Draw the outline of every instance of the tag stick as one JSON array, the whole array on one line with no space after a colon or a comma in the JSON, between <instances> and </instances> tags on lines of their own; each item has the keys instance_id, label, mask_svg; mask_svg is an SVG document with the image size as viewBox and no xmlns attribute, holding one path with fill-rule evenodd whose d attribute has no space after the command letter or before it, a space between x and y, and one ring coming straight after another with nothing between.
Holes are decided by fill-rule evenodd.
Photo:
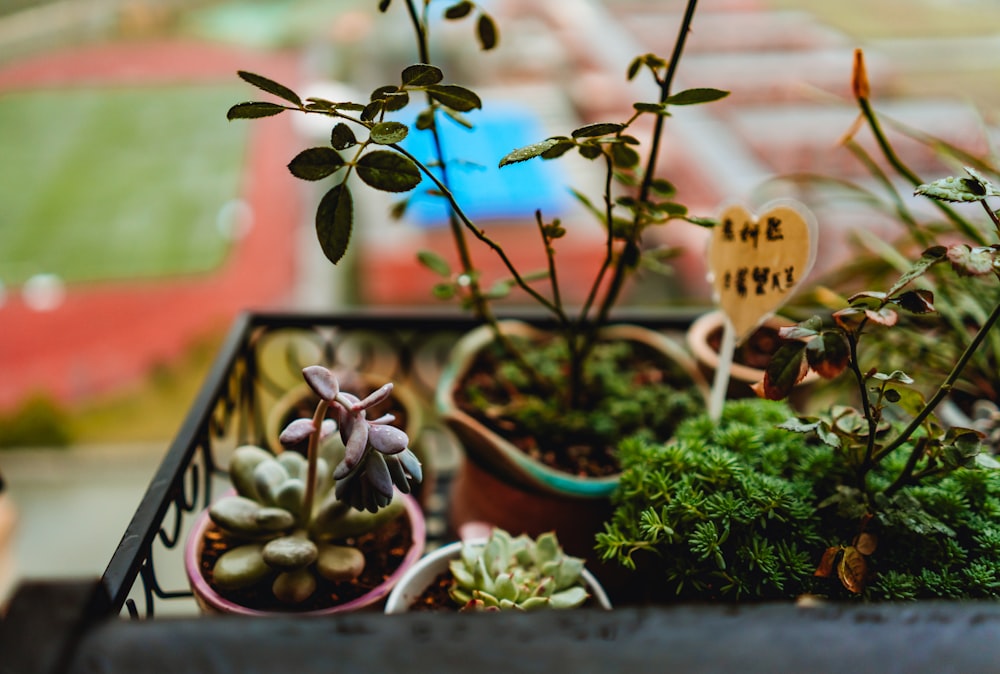
<instances>
[{"instance_id":1,"label":"tag stick","mask_svg":"<svg viewBox=\"0 0 1000 674\"><path fill-rule=\"evenodd\" d=\"M727 316L724 321L723 328L723 333L718 355L718 362L716 366L710 399L709 415L712 420L718 422L721 418L723 408L727 395L735 347L735 330L731 321Z\"/></svg>"}]
</instances>

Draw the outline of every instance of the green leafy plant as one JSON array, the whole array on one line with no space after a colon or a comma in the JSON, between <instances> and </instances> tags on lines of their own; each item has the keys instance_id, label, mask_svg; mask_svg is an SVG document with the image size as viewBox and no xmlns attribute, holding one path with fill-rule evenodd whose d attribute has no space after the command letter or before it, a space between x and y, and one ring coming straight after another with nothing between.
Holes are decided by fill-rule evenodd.
<instances>
[{"instance_id":1,"label":"green leafy plant","mask_svg":"<svg viewBox=\"0 0 1000 674\"><path fill-rule=\"evenodd\" d=\"M410 493L411 484L422 480L421 464L409 448L407 433L390 425L391 414L369 421L365 411L389 396L393 388L390 382L362 400L340 389L338 379L326 368L316 365L303 369L304 379L320 399L313 417L294 420L283 430L280 440L286 450L276 455L256 446L247 445L236 448L228 469L236 494L220 498L208 509L212 521L229 537L243 543L232 546L214 562L212 584L224 591L238 590L269 582L274 596L283 603L300 604L310 598L317 589L317 575L334 582L353 580L363 572L366 558L358 548L338 543L377 529L401 515L404 507L394 492ZM320 456L322 439L333 440L325 444L328 456ZM336 419L326 418L329 407L334 407Z\"/></svg>"},{"instance_id":2,"label":"green leafy plant","mask_svg":"<svg viewBox=\"0 0 1000 674\"><path fill-rule=\"evenodd\" d=\"M628 278L639 269L644 257L654 258L657 253L644 251L640 241L646 229L678 220L709 226L712 220L692 216L676 198L676 189L656 172L665 121L673 107L707 103L727 96L727 92L706 88L672 91L673 80L695 12L696 0L689 0L671 57L643 54L631 63L626 74L630 81L645 72L656 86L656 100L636 102L625 120L589 124L496 157L483 157L481 163L495 162L501 167L530 160L552 160L572 154L601 165L604 177L601 195L576 195L604 227L603 253L581 307L568 307L561 290L556 254L567 227L536 210L538 242L545 252L546 267L538 272L519 268L507 250L470 219L452 191L440 133L442 123L472 126L483 101L471 88L447 82L443 71L431 62L429 39L433 22L431 8L443 7L440 18L445 21L473 20L481 49L490 50L499 42L499 32L494 19L480 6L467 0L426 1L402 0L416 39L419 62L403 69L398 81L375 88L366 102L342 102L313 98L304 99L287 87L258 74L240 71L239 77L281 101L249 101L231 107L228 119L254 119L292 111L332 118L330 145L305 149L289 163L291 174L308 181L331 180L332 185L319 202L315 219L319 245L333 264L341 260L351 240L354 223L353 191L356 181L383 192L403 194L422 186L447 202L452 243L458 253L459 269L453 270L439 251L420 251L419 260L443 277L435 294L456 299L491 326L505 359L516 364L532 391L557 411L550 417L559 419L609 394L598 389L598 380L590 364L600 341L599 328L607 323ZM492 304L518 288L555 320L561 367L543 368L526 353L537 345L511 339L502 332ZM471 244L485 246L500 260L509 276L488 288L472 261ZM425 165L401 144L412 132L430 133L436 159ZM644 164L639 140L632 132L639 123L652 119L653 129ZM421 104L412 127L394 118L405 106ZM404 198L393 210L398 214L404 212L409 199ZM394 3L384 0L378 6L383 13ZM545 280L547 288L538 287L537 280Z\"/></svg>"},{"instance_id":3,"label":"green leafy plant","mask_svg":"<svg viewBox=\"0 0 1000 674\"><path fill-rule=\"evenodd\" d=\"M1000 315L1000 300L981 324L976 327L948 374L927 399L917 386L918 372L881 371L876 363L864 364L862 344L870 331L900 329L900 312L926 315L936 310L933 292L912 285L936 265L949 265L958 276L1000 276L1000 246L957 244L932 247L885 292L863 291L851 296L847 307L834 311L830 325L816 317L780 332L788 341L775 355L757 389L761 396L778 400L788 395L795 383L811 369L829 379L846 372L854 384L861 409L837 405L821 416L801 417L783 425L790 430L813 434L829 447L847 471L845 480L825 503L854 516L859 523L856 534L872 542L871 528L903 527L916 537L928 535L927 546L936 544L935 535L946 537L953 546L961 543L955 529L917 495L929 490L956 507L954 517L970 519L974 513L964 511L963 489L947 490L942 480L954 477L959 486L974 478L958 477L966 471L988 471L982 485L991 485L1000 463L981 448L982 433L973 429L944 426L933 413L947 397L969 361L983 344ZM991 183L970 167L966 177L951 177L917 186L916 193L939 201L980 203L996 230L1000 231L1000 218L986 200L998 194ZM855 543L830 545L819 568L824 575L837 575L847 589L859 592L867 585L865 554Z\"/></svg>"},{"instance_id":4,"label":"green leafy plant","mask_svg":"<svg viewBox=\"0 0 1000 674\"><path fill-rule=\"evenodd\" d=\"M448 564L453 580L448 595L465 611L478 611L561 609L574 608L584 603L589 596L582 579L583 559L564 554L553 532L542 533L536 540L526 535L514 537L502 529L494 528L486 541L463 542L459 557Z\"/></svg>"}]
</instances>

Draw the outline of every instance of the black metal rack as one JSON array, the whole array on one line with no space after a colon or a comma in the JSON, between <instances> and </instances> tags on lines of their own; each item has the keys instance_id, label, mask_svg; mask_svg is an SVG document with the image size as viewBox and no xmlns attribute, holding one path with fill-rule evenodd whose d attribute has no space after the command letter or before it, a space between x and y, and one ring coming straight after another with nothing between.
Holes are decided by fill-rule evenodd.
<instances>
[{"instance_id":1,"label":"black metal rack","mask_svg":"<svg viewBox=\"0 0 1000 674\"><path fill-rule=\"evenodd\" d=\"M208 506L227 451L242 443L264 441L267 406L298 377L302 365L320 362L376 371L430 396L446 351L456 337L476 324L468 316L420 311L364 312L329 314L248 313L240 316L229 332L184 423L169 448L100 580L32 582L18 589L0 626L0 672L102 672L369 671L417 665L421 671L526 670L619 671L623 669L701 671L1000 671L1000 607L994 603L921 603L902 605L629 606L607 613L594 610L526 615L452 616L418 614L391 616L368 612L319 620L303 618L247 619L199 616L192 612L164 616L162 609L176 602L193 606L187 587L170 587L156 563L180 545L190 515ZM683 309L654 315L628 312L617 317L680 334L696 313ZM447 492L447 468L438 477L436 491ZM518 315L521 319L544 324L538 315Z\"/></svg>"}]
</instances>

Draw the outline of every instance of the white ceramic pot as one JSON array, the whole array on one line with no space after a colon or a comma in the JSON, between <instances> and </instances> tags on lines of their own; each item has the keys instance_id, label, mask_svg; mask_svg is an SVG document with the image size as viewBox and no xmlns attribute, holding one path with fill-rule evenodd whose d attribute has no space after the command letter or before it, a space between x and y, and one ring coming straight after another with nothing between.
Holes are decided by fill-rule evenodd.
<instances>
[{"instance_id":1,"label":"white ceramic pot","mask_svg":"<svg viewBox=\"0 0 1000 674\"><path fill-rule=\"evenodd\" d=\"M460 540L441 547L427 554L409 569L403 575L390 593L384 608L386 614L395 614L408 612L411 605L431 584L435 578L448 570L449 562L459 557L462 545ZM587 590L601 608L609 610L613 607L601 583L585 568L581 574Z\"/></svg>"}]
</instances>

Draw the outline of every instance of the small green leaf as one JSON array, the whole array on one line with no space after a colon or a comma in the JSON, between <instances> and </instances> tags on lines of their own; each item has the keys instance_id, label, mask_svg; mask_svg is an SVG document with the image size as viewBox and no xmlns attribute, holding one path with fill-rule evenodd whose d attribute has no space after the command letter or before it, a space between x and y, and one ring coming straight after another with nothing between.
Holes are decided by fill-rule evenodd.
<instances>
[{"instance_id":1,"label":"small green leaf","mask_svg":"<svg viewBox=\"0 0 1000 674\"><path fill-rule=\"evenodd\" d=\"M909 283L925 273L933 265L943 261L948 254L948 249L943 246L935 246L925 250L919 260L915 262L909 270L901 275L886 294L892 296Z\"/></svg>"},{"instance_id":2,"label":"small green leaf","mask_svg":"<svg viewBox=\"0 0 1000 674\"><path fill-rule=\"evenodd\" d=\"M408 135L408 128L405 124L394 121L389 121L376 124L371 128L370 137L373 142L384 145L387 145L400 142Z\"/></svg>"},{"instance_id":3,"label":"small green leaf","mask_svg":"<svg viewBox=\"0 0 1000 674\"><path fill-rule=\"evenodd\" d=\"M440 276L446 278L450 278L452 273L451 268L447 261L437 253L429 250L422 250L417 253L417 258L420 263L427 268Z\"/></svg>"},{"instance_id":4,"label":"small green leaf","mask_svg":"<svg viewBox=\"0 0 1000 674\"><path fill-rule=\"evenodd\" d=\"M640 161L640 157L638 153L629 146L622 144L614 144L611 148L611 155L615 165L622 168L634 168Z\"/></svg>"},{"instance_id":5,"label":"small green leaf","mask_svg":"<svg viewBox=\"0 0 1000 674\"><path fill-rule=\"evenodd\" d=\"M575 130L571 134L573 138L584 138L597 137L616 133L624 129L626 125L619 123L594 123L579 128Z\"/></svg>"},{"instance_id":6,"label":"small green leaf","mask_svg":"<svg viewBox=\"0 0 1000 674\"><path fill-rule=\"evenodd\" d=\"M563 137L558 139L558 142L540 155L543 159L548 160L557 158L563 155L568 151L577 145L567 138Z\"/></svg>"},{"instance_id":7,"label":"small green leaf","mask_svg":"<svg viewBox=\"0 0 1000 674\"><path fill-rule=\"evenodd\" d=\"M477 22L477 34L481 48L485 51L493 50L498 43L498 31L494 20L488 14L481 14Z\"/></svg>"},{"instance_id":8,"label":"small green leaf","mask_svg":"<svg viewBox=\"0 0 1000 674\"><path fill-rule=\"evenodd\" d=\"M668 97L663 103L667 105L688 105L701 104L719 100L728 96L730 92L711 88L694 88L679 92Z\"/></svg>"},{"instance_id":9,"label":"small green leaf","mask_svg":"<svg viewBox=\"0 0 1000 674\"><path fill-rule=\"evenodd\" d=\"M360 117L362 121L370 122L376 118L383 109L383 101L379 100L371 102L365 106L361 113Z\"/></svg>"},{"instance_id":10,"label":"small green leaf","mask_svg":"<svg viewBox=\"0 0 1000 674\"><path fill-rule=\"evenodd\" d=\"M256 74L240 70L238 74L240 78L249 83L262 90L277 96L292 103L298 107L302 107L302 101L298 95L290 89L268 78Z\"/></svg>"},{"instance_id":11,"label":"small green leaf","mask_svg":"<svg viewBox=\"0 0 1000 674\"><path fill-rule=\"evenodd\" d=\"M957 244L949 247L947 251L947 258L953 269L960 276L979 276L995 271L996 257L997 250L991 247L973 247L963 244Z\"/></svg>"},{"instance_id":12,"label":"small green leaf","mask_svg":"<svg viewBox=\"0 0 1000 674\"><path fill-rule=\"evenodd\" d=\"M447 107L460 112L468 112L482 107L482 102L478 95L466 88L458 85L446 85L437 84L426 86L427 93L436 101Z\"/></svg>"},{"instance_id":13,"label":"small green leaf","mask_svg":"<svg viewBox=\"0 0 1000 674\"><path fill-rule=\"evenodd\" d=\"M1000 196L1000 192L986 179L973 169L966 167L966 171L971 178L949 177L926 184L922 184L915 189L915 194L926 196L933 199L952 202L968 202L981 201L989 197Z\"/></svg>"},{"instance_id":14,"label":"small green leaf","mask_svg":"<svg viewBox=\"0 0 1000 674\"><path fill-rule=\"evenodd\" d=\"M626 76L628 81L633 80L638 73L643 63L642 57L635 57L630 63L627 69Z\"/></svg>"},{"instance_id":15,"label":"small green leaf","mask_svg":"<svg viewBox=\"0 0 1000 674\"><path fill-rule=\"evenodd\" d=\"M443 77L442 71L435 66L426 64L416 64L405 68L402 72L401 78L404 85L419 87L436 84L442 81Z\"/></svg>"},{"instance_id":16,"label":"small green leaf","mask_svg":"<svg viewBox=\"0 0 1000 674\"><path fill-rule=\"evenodd\" d=\"M637 111L643 113L647 113L669 115L664 104L658 103L653 103L637 102L633 104L633 108Z\"/></svg>"},{"instance_id":17,"label":"small green leaf","mask_svg":"<svg viewBox=\"0 0 1000 674\"><path fill-rule=\"evenodd\" d=\"M356 137L350 127L343 123L338 123L333 128L331 134L331 144L334 149L339 150L345 150L357 144Z\"/></svg>"},{"instance_id":18,"label":"small green leaf","mask_svg":"<svg viewBox=\"0 0 1000 674\"><path fill-rule=\"evenodd\" d=\"M250 119L267 117L279 114L285 111L287 108L278 104L266 102L244 102L231 107L227 113L227 120L242 119Z\"/></svg>"},{"instance_id":19,"label":"small green leaf","mask_svg":"<svg viewBox=\"0 0 1000 674\"><path fill-rule=\"evenodd\" d=\"M421 181L420 171L416 164L406 157L398 153L386 150L375 150L364 155L358 160L356 168L358 176L367 184L379 190L390 192L404 192L415 188Z\"/></svg>"},{"instance_id":20,"label":"small green leaf","mask_svg":"<svg viewBox=\"0 0 1000 674\"><path fill-rule=\"evenodd\" d=\"M444 13L444 18L452 20L460 19L470 14L470 13L474 7L473 3L468 0L461 0L461 1L447 8Z\"/></svg>"},{"instance_id":21,"label":"small green leaf","mask_svg":"<svg viewBox=\"0 0 1000 674\"><path fill-rule=\"evenodd\" d=\"M587 159L594 160L602 155L602 151L600 146L596 144L582 144L578 146L579 154Z\"/></svg>"},{"instance_id":22,"label":"small green leaf","mask_svg":"<svg viewBox=\"0 0 1000 674\"><path fill-rule=\"evenodd\" d=\"M503 167L507 165L522 162L541 155L562 142L559 138L551 138L513 151L504 156L499 163L499 167Z\"/></svg>"},{"instance_id":23,"label":"small green leaf","mask_svg":"<svg viewBox=\"0 0 1000 674\"><path fill-rule=\"evenodd\" d=\"M353 224L353 199L350 191L344 183L340 183L327 192L321 200L316 213L316 228L318 240L325 256L335 265L340 261L347 249Z\"/></svg>"},{"instance_id":24,"label":"small green leaf","mask_svg":"<svg viewBox=\"0 0 1000 674\"><path fill-rule=\"evenodd\" d=\"M384 110L389 112L401 110L409 104L410 98L409 93L405 91L401 91L392 94L388 94L383 101Z\"/></svg>"},{"instance_id":25,"label":"small green leaf","mask_svg":"<svg viewBox=\"0 0 1000 674\"><path fill-rule=\"evenodd\" d=\"M313 181L322 179L334 173L344 165L344 160L335 149L327 147L314 147L302 151L289 163L288 168L293 175L301 179Z\"/></svg>"}]
</instances>

